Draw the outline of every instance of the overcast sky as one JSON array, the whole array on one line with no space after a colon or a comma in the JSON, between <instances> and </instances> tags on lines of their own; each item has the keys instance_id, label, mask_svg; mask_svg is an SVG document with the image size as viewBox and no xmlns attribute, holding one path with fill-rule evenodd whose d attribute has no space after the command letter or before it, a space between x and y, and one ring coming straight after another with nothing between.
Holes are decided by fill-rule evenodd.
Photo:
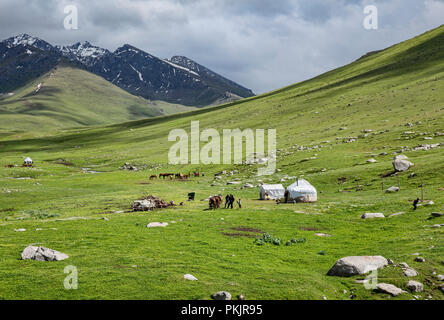
<instances>
[{"instance_id":1,"label":"overcast sky","mask_svg":"<svg viewBox=\"0 0 444 320\"><path fill-rule=\"evenodd\" d=\"M367 52L384 48L444 24L444 0L225 0L7 0L0 0L0 38L4 39L24 32L55 44L66 45L85 40L113 51L119 46L128 43L161 58L168 58L174 55L184 55L251 89L256 93L262 93L304 80L353 61ZM379 13L379 29L367 31L363 26L365 5L376 5ZM79 30L65 30L63 23L65 18L64 5L75 4L78 8Z\"/></svg>"}]
</instances>

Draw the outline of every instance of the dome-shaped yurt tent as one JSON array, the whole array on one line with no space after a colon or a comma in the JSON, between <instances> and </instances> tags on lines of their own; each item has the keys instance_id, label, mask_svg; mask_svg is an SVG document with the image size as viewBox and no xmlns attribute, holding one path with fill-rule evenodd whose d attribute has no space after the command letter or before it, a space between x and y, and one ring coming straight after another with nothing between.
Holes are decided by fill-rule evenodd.
<instances>
[{"instance_id":1,"label":"dome-shaped yurt tent","mask_svg":"<svg viewBox=\"0 0 444 320\"><path fill-rule=\"evenodd\" d=\"M262 200L266 200L267 198L267 193L268 195L270 200L273 200L280 199L284 198L285 193L285 189L282 184L269 185L265 184L260 187L260 199Z\"/></svg>"},{"instance_id":2,"label":"dome-shaped yurt tent","mask_svg":"<svg viewBox=\"0 0 444 320\"><path fill-rule=\"evenodd\" d=\"M285 194L285 198L286 202L317 202L317 192L316 188L304 179L297 179L299 180L287 187Z\"/></svg>"}]
</instances>

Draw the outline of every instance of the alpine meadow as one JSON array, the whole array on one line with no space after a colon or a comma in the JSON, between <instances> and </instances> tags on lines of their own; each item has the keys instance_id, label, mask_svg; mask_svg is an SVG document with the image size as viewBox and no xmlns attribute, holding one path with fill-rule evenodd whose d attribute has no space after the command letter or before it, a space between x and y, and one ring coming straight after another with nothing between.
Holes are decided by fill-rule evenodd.
<instances>
[{"instance_id":1,"label":"alpine meadow","mask_svg":"<svg viewBox=\"0 0 444 320\"><path fill-rule=\"evenodd\" d=\"M224 78L195 79L203 67L166 60L154 60L163 75L183 74L176 91L165 91L166 100L148 98L150 93L160 89L145 85L145 95L137 95L135 81L146 79L156 71L115 52L123 75L130 75L119 83L110 81L91 64L83 65L56 51L36 48L33 55L22 55L22 62L41 54L43 61L55 61L33 76L0 95L0 299L69 300L73 299L178 300L218 300L221 294L233 300L444 300L444 25L406 41L367 55L349 64L307 80L267 93L253 96L250 91ZM257 175L259 169L267 165L267 142L260 161L247 162L246 143L243 139L243 162L238 164L171 164L167 156L173 143L167 139L171 130L182 129L189 134L192 121L199 121L200 130L213 129L221 133L226 129L276 129L276 171L269 175ZM290 201L292 183L295 188L307 181L317 192L315 200L301 197ZM188 87L198 91L201 86L207 90L196 105L181 103L179 95ZM66 290L67 266L77 269L76 289ZM270 185L283 185L283 195L269 198L273 191L260 193ZM235 198L234 209L223 208L227 193ZM7 71L12 58L5 58L0 67Z\"/></svg>"}]
</instances>

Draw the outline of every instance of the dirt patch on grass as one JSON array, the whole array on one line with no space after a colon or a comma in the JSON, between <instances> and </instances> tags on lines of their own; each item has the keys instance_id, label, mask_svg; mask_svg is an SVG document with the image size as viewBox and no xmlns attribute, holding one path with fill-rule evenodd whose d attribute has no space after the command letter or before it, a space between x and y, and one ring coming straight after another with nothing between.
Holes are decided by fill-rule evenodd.
<instances>
[{"instance_id":1,"label":"dirt patch on grass","mask_svg":"<svg viewBox=\"0 0 444 320\"><path fill-rule=\"evenodd\" d=\"M242 226L240 227L231 228L231 230L245 232L258 233L262 234L266 232L261 231L261 230L248 227L244 227Z\"/></svg>"},{"instance_id":2,"label":"dirt patch on grass","mask_svg":"<svg viewBox=\"0 0 444 320\"><path fill-rule=\"evenodd\" d=\"M260 236L257 234L262 234L266 233L262 231L261 230L243 226L239 226L241 227L233 227L229 230L238 231L238 232L231 233L233 232L222 232L223 235L231 237L241 237L256 238ZM224 229L221 230L224 231Z\"/></svg>"},{"instance_id":3,"label":"dirt patch on grass","mask_svg":"<svg viewBox=\"0 0 444 320\"><path fill-rule=\"evenodd\" d=\"M305 231L318 231L321 229L314 227L299 227L300 230Z\"/></svg>"},{"instance_id":4,"label":"dirt patch on grass","mask_svg":"<svg viewBox=\"0 0 444 320\"><path fill-rule=\"evenodd\" d=\"M255 234L247 233L222 233L223 235L231 237L243 237L254 238L259 237Z\"/></svg>"}]
</instances>

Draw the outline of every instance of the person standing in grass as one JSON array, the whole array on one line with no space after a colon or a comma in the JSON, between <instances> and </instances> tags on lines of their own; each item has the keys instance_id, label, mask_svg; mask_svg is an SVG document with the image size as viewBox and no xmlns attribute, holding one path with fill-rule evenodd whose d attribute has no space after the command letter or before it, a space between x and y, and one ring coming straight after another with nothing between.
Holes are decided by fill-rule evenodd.
<instances>
[{"instance_id":1,"label":"person standing in grass","mask_svg":"<svg viewBox=\"0 0 444 320\"><path fill-rule=\"evenodd\" d=\"M413 205L414 209L412 210L416 211L417 210L417 206L420 200L418 197L413 203Z\"/></svg>"},{"instance_id":2,"label":"person standing in grass","mask_svg":"<svg viewBox=\"0 0 444 320\"><path fill-rule=\"evenodd\" d=\"M240 210L242 207L241 200L240 198L237 202Z\"/></svg>"},{"instance_id":3,"label":"person standing in grass","mask_svg":"<svg viewBox=\"0 0 444 320\"><path fill-rule=\"evenodd\" d=\"M230 196L228 193L225 198L225 204L224 208L228 208L229 206L230 200Z\"/></svg>"},{"instance_id":4,"label":"person standing in grass","mask_svg":"<svg viewBox=\"0 0 444 320\"><path fill-rule=\"evenodd\" d=\"M230 199L228 208L229 207L230 209L230 206L232 210L233 209L233 205L235 201L235 199L233 195L231 193L229 197Z\"/></svg>"}]
</instances>

